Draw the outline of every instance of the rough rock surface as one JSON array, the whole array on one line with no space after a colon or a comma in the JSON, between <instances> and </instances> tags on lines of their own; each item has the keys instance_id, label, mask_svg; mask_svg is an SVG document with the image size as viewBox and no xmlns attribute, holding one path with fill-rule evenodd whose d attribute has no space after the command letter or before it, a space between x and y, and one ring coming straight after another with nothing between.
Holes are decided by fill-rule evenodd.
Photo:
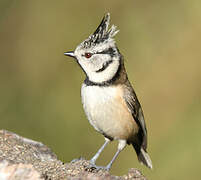
<instances>
[{"instance_id":1,"label":"rough rock surface","mask_svg":"<svg viewBox=\"0 0 201 180\"><path fill-rule=\"evenodd\" d=\"M66 179L75 180L87 179L91 180L126 180L130 179L137 180L147 180L137 169L130 169L127 175L120 176L116 176L112 175L107 171L103 170L98 170L91 167L89 161L81 159L72 163L64 163L57 159L56 155L46 146L39 142L34 141L20 136L14 133L4 130L0 130L0 180L43 180L62 180Z\"/></svg>"}]
</instances>

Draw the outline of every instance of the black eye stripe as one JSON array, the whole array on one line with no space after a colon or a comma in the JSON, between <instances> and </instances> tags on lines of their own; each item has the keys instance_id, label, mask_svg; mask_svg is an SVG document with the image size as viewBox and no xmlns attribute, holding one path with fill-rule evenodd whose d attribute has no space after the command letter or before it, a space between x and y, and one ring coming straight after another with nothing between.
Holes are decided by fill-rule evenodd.
<instances>
[{"instance_id":1,"label":"black eye stripe","mask_svg":"<svg viewBox=\"0 0 201 180\"><path fill-rule=\"evenodd\" d=\"M109 48L101 52L96 52L96 54L110 54L108 55L114 56L115 54L115 50L113 48Z\"/></svg>"},{"instance_id":2,"label":"black eye stripe","mask_svg":"<svg viewBox=\"0 0 201 180\"><path fill-rule=\"evenodd\" d=\"M100 52L92 53L88 52L91 54L92 57L94 54L108 54L112 57L115 56L116 52L113 48L109 47L111 48L109 48L105 50ZM85 54L80 55L82 56L85 56L86 52Z\"/></svg>"}]
</instances>

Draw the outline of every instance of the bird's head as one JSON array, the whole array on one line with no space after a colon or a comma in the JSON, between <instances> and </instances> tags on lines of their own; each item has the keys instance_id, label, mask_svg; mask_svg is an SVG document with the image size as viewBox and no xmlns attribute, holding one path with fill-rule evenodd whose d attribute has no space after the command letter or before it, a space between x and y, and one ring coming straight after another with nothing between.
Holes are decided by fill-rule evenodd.
<instances>
[{"instance_id":1,"label":"bird's head","mask_svg":"<svg viewBox=\"0 0 201 180\"><path fill-rule=\"evenodd\" d=\"M65 55L70 56L75 58L85 73L89 80L95 83L101 83L109 80L113 78L113 77L116 73L120 65L121 57L121 55L117 47L115 42L114 37L118 32L118 30L116 30L116 26L112 25L110 29L108 30L109 23L110 19L110 15L108 12L103 18L100 24L96 30L96 31L80 44L76 47L75 51L72 51L64 53Z\"/></svg>"}]
</instances>

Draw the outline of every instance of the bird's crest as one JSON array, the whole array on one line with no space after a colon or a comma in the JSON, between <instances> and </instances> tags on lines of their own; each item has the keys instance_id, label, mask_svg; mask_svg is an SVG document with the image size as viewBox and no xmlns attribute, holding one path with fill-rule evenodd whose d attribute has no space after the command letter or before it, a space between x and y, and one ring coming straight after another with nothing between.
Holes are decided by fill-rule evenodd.
<instances>
[{"instance_id":1,"label":"bird's crest","mask_svg":"<svg viewBox=\"0 0 201 180\"><path fill-rule=\"evenodd\" d=\"M110 18L110 14L108 12L103 18L100 24L94 33L87 38L82 44L84 48L89 48L98 44L112 39L112 38L120 31L116 29L116 26L112 25L110 29L108 30Z\"/></svg>"}]
</instances>

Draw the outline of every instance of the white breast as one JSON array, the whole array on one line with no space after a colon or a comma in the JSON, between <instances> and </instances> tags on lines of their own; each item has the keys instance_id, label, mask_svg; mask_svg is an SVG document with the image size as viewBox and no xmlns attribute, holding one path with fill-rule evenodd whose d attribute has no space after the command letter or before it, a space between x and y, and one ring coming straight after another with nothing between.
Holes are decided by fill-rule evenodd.
<instances>
[{"instance_id":1,"label":"white breast","mask_svg":"<svg viewBox=\"0 0 201 180\"><path fill-rule=\"evenodd\" d=\"M94 128L98 131L107 135L115 139L126 139L130 136L134 134L134 129L138 126L135 126L136 124L123 98L123 93L122 88L118 88L117 86L106 87L92 86L87 86L83 84L81 91L82 98L82 102L84 107L84 109L89 121Z\"/></svg>"}]
</instances>

